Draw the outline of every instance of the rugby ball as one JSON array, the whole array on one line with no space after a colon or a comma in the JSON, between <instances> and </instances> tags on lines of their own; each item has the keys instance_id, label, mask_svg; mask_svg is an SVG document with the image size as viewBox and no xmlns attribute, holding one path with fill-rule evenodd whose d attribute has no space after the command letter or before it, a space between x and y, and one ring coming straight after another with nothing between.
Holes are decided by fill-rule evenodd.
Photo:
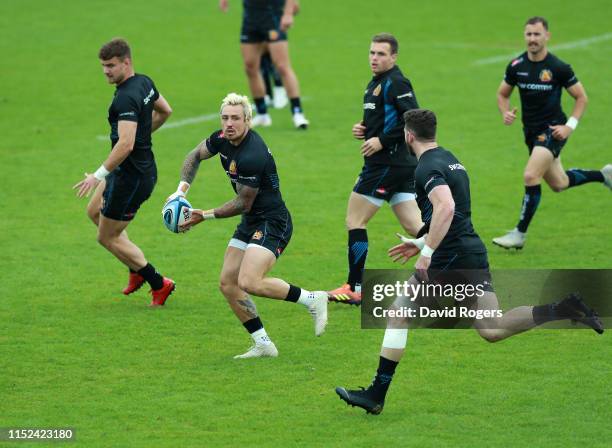
<instances>
[{"instance_id":1,"label":"rugby ball","mask_svg":"<svg viewBox=\"0 0 612 448\"><path fill-rule=\"evenodd\" d=\"M162 216L164 224L168 230L174 233L180 233L179 227L191 218L191 205L183 196L178 196L165 204L162 210Z\"/></svg>"}]
</instances>

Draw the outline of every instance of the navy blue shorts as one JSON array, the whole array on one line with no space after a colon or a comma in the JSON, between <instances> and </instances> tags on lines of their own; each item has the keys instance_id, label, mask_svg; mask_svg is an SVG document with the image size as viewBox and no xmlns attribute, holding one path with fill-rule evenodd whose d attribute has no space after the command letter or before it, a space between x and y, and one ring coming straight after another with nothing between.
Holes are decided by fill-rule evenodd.
<instances>
[{"instance_id":1,"label":"navy blue shorts","mask_svg":"<svg viewBox=\"0 0 612 448\"><path fill-rule=\"evenodd\" d=\"M135 215L142 203L146 201L151 195L157 180L157 173L155 169L150 172L145 174L129 172L119 166L106 177L106 185L103 195L103 205L101 211L102 215L110 219L121 221L131 221Z\"/></svg>"}]
</instances>

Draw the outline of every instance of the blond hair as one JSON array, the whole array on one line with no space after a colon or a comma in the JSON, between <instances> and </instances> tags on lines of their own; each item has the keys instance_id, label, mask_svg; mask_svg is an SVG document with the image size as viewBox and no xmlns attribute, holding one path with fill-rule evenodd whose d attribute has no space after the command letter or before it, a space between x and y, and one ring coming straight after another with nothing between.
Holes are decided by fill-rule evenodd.
<instances>
[{"instance_id":1,"label":"blond hair","mask_svg":"<svg viewBox=\"0 0 612 448\"><path fill-rule=\"evenodd\" d=\"M236 93L229 93L222 101L220 113L222 113L224 106L234 106L241 105L243 108L245 120L248 124L251 120L252 116L252 107L247 96L243 96Z\"/></svg>"}]
</instances>

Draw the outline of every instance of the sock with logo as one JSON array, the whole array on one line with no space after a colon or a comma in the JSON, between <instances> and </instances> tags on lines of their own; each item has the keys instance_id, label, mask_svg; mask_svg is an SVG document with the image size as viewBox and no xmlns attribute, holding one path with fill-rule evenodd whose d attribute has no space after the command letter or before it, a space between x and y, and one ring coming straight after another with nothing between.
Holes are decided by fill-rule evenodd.
<instances>
[{"instance_id":1,"label":"sock with logo","mask_svg":"<svg viewBox=\"0 0 612 448\"><path fill-rule=\"evenodd\" d=\"M261 97L263 98L254 98L257 114L261 115L266 114L267 114L267 106L265 102L265 98Z\"/></svg>"},{"instance_id":2,"label":"sock with logo","mask_svg":"<svg viewBox=\"0 0 612 448\"><path fill-rule=\"evenodd\" d=\"M375 377L370 387L370 389L373 393L376 399L384 401L387 392L391 382L397 366L399 363L380 356L379 361L379 366Z\"/></svg>"},{"instance_id":3,"label":"sock with logo","mask_svg":"<svg viewBox=\"0 0 612 448\"><path fill-rule=\"evenodd\" d=\"M353 229L348 231L348 253L349 273L347 282L354 292L356 289L356 285L361 286L368 249L368 238L366 229Z\"/></svg>"},{"instance_id":4,"label":"sock with logo","mask_svg":"<svg viewBox=\"0 0 612 448\"><path fill-rule=\"evenodd\" d=\"M247 321L242 324L250 334L255 344L262 344L266 345L271 343L271 341L267 334L259 317L257 317Z\"/></svg>"},{"instance_id":5,"label":"sock with logo","mask_svg":"<svg viewBox=\"0 0 612 448\"><path fill-rule=\"evenodd\" d=\"M291 109L292 114L298 113L302 113L303 111L301 105L300 97L295 97L297 98L292 98L290 99Z\"/></svg>"},{"instance_id":6,"label":"sock with logo","mask_svg":"<svg viewBox=\"0 0 612 448\"><path fill-rule=\"evenodd\" d=\"M149 283L149 284L153 290L157 290L162 288L163 284L163 278L150 263L146 263L148 264L137 272Z\"/></svg>"},{"instance_id":7,"label":"sock with logo","mask_svg":"<svg viewBox=\"0 0 612 448\"><path fill-rule=\"evenodd\" d=\"M531 220L535 214L541 198L541 185L536 185L534 186L525 186L525 193L522 205L520 219L517 228L521 233L526 233Z\"/></svg>"},{"instance_id":8,"label":"sock with logo","mask_svg":"<svg viewBox=\"0 0 612 448\"><path fill-rule=\"evenodd\" d=\"M586 170L573 168L566 171L566 173L569 179L569 183L568 188L569 188L585 184L591 182L597 182L604 183L604 177L600 170Z\"/></svg>"}]
</instances>

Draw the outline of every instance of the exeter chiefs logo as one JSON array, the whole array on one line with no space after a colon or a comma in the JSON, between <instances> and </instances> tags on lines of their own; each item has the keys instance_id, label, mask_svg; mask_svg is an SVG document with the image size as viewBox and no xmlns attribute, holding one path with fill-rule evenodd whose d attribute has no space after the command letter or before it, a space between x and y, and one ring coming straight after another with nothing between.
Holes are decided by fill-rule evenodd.
<instances>
[{"instance_id":1,"label":"exeter chiefs logo","mask_svg":"<svg viewBox=\"0 0 612 448\"><path fill-rule=\"evenodd\" d=\"M263 236L263 232L259 230L258 230L253 234L252 239L255 240L260 240Z\"/></svg>"},{"instance_id":2,"label":"exeter chiefs logo","mask_svg":"<svg viewBox=\"0 0 612 448\"><path fill-rule=\"evenodd\" d=\"M233 160L232 160L229 167L229 171L230 175L236 175L237 173L236 162Z\"/></svg>"},{"instance_id":3,"label":"exeter chiefs logo","mask_svg":"<svg viewBox=\"0 0 612 448\"><path fill-rule=\"evenodd\" d=\"M545 142L546 140L546 134L541 134L537 136L537 141L541 143Z\"/></svg>"},{"instance_id":4,"label":"exeter chiefs logo","mask_svg":"<svg viewBox=\"0 0 612 448\"><path fill-rule=\"evenodd\" d=\"M378 96L380 94L381 90L381 84L379 84L373 91L373 96Z\"/></svg>"},{"instance_id":5,"label":"exeter chiefs logo","mask_svg":"<svg viewBox=\"0 0 612 448\"><path fill-rule=\"evenodd\" d=\"M553 76L551 71L547 69L545 69L540 72L539 77L540 81L544 82L548 82L552 81Z\"/></svg>"},{"instance_id":6,"label":"exeter chiefs logo","mask_svg":"<svg viewBox=\"0 0 612 448\"><path fill-rule=\"evenodd\" d=\"M279 39L279 35L278 31L274 30L269 30L269 40L271 41L275 41Z\"/></svg>"}]
</instances>

